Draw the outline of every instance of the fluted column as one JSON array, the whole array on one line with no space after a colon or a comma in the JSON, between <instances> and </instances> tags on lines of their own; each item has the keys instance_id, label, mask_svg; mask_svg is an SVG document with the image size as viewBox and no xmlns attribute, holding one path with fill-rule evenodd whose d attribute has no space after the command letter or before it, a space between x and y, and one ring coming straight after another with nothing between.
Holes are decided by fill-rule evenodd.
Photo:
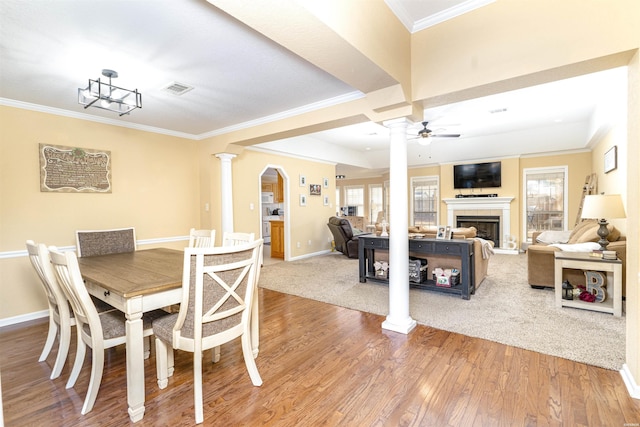
<instances>
[{"instance_id":1,"label":"fluted column","mask_svg":"<svg viewBox=\"0 0 640 427\"><path fill-rule=\"evenodd\" d=\"M222 233L219 235L222 236L224 232L233 232L234 228L233 219L233 202L232 179L232 171L231 160L237 155L228 153L220 153L215 156L220 159L221 165L221 213Z\"/></svg>"},{"instance_id":2,"label":"fluted column","mask_svg":"<svg viewBox=\"0 0 640 427\"><path fill-rule=\"evenodd\" d=\"M408 200L407 177L407 127L412 123L405 118L399 118L382 123L390 129L390 181L389 246L389 313L382 325L382 329L408 334L416 325L416 321L409 316L409 281L408 270L409 266L408 233Z\"/></svg>"}]
</instances>

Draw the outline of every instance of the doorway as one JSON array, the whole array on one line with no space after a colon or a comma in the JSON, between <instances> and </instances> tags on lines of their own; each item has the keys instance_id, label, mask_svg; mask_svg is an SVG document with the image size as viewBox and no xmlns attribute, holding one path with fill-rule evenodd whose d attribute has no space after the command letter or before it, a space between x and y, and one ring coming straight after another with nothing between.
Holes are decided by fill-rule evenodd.
<instances>
[{"instance_id":1,"label":"doorway","mask_svg":"<svg viewBox=\"0 0 640 427\"><path fill-rule=\"evenodd\" d=\"M268 166L263 172L260 177L261 197L260 211L261 213L261 233L264 240L263 253L263 259L265 264L273 262L277 262L285 259L285 226L287 219L287 214L285 208L285 178L280 168L273 166Z\"/></svg>"}]
</instances>

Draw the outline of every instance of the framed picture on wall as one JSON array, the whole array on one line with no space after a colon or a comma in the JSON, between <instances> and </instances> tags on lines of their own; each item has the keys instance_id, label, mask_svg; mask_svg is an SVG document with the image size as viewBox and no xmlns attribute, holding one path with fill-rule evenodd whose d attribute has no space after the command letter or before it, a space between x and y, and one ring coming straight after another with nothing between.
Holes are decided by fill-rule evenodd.
<instances>
[{"instance_id":1,"label":"framed picture on wall","mask_svg":"<svg viewBox=\"0 0 640 427\"><path fill-rule=\"evenodd\" d=\"M300 206L306 206L306 194L300 194Z\"/></svg>"},{"instance_id":2,"label":"framed picture on wall","mask_svg":"<svg viewBox=\"0 0 640 427\"><path fill-rule=\"evenodd\" d=\"M323 178L323 186L324 188L328 188L329 184L329 179L327 178Z\"/></svg>"},{"instance_id":3,"label":"framed picture on wall","mask_svg":"<svg viewBox=\"0 0 640 427\"><path fill-rule=\"evenodd\" d=\"M329 204L329 196L325 195L323 199L323 204L324 206L328 206Z\"/></svg>"},{"instance_id":4,"label":"framed picture on wall","mask_svg":"<svg viewBox=\"0 0 640 427\"><path fill-rule=\"evenodd\" d=\"M306 177L304 175L300 175L299 178L299 184L301 187L305 187L306 185Z\"/></svg>"},{"instance_id":5,"label":"framed picture on wall","mask_svg":"<svg viewBox=\"0 0 640 427\"><path fill-rule=\"evenodd\" d=\"M310 184L309 189L309 194L313 196L314 195L321 195L321 185L319 184Z\"/></svg>"},{"instance_id":6,"label":"framed picture on wall","mask_svg":"<svg viewBox=\"0 0 640 427\"><path fill-rule=\"evenodd\" d=\"M607 173L616 169L617 167L617 146L614 146L606 152L604 156L604 173Z\"/></svg>"}]
</instances>

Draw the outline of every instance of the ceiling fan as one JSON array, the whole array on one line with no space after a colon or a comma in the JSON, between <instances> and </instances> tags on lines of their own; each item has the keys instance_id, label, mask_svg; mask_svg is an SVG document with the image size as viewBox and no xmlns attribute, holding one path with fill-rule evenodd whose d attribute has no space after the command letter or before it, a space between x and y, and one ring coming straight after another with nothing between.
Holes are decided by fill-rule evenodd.
<instances>
[{"instance_id":1,"label":"ceiling fan","mask_svg":"<svg viewBox=\"0 0 640 427\"><path fill-rule=\"evenodd\" d=\"M445 137L456 138L462 136L459 134L433 134L431 129L427 129L428 122L422 122L423 128L418 133L416 139L420 139L419 144L423 145L427 145L430 143L429 139L433 137Z\"/></svg>"}]
</instances>

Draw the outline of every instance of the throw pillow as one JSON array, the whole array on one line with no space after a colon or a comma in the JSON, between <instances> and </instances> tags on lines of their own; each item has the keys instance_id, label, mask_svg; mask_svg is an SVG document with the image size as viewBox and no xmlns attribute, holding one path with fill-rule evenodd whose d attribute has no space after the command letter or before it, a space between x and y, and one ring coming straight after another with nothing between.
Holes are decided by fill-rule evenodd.
<instances>
[{"instance_id":1,"label":"throw pillow","mask_svg":"<svg viewBox=\"0 0 640 427\"><path fill-rule=\"evenodd\" d=\"M600 240L600 237L597 232L600 226L596 223L594 227L588 228L585 232L580 235L576 242L576 243L589 242L596 242ZM607 227L609 231L609 235L607 237L607 241L616 241L620 236L620 232L613 225L609 224Z\"/></svg>"},{"instance_id":2,"label":"throw pillow","mask_svg":"<svg viewBox=\"0 0 640 427\"><path fill-rule=\"evenodd\" d=\"M568 243L570 235L571 235L572 231L557 231L547 230L538 235L536 239L538 243L548 244L563 243Z\"/></svg>"}]
</instances>

